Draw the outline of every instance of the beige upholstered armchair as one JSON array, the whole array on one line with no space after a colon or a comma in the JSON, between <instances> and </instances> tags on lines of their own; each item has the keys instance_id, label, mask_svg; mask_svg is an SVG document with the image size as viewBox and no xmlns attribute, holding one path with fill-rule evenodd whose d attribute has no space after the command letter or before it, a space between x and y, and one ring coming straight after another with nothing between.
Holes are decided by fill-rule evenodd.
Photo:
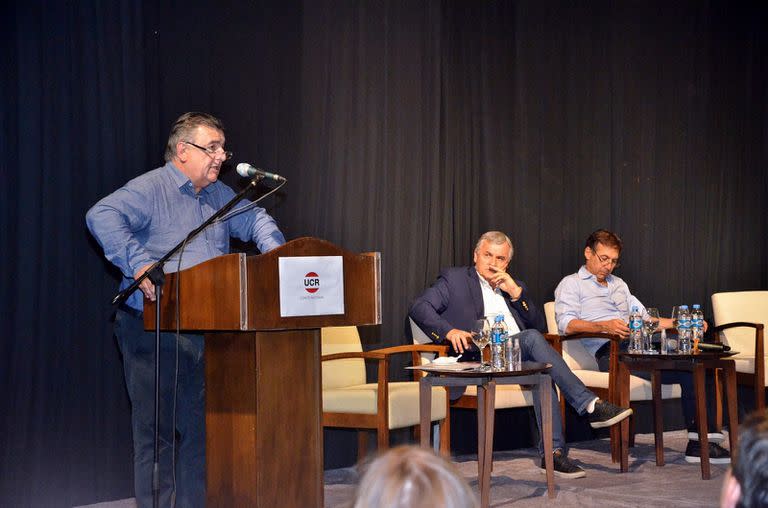
<instances>
[{"instance_id":1,"label":"beige upholstered armchair","mask_svg":"<svg viewBox=\"0 0 768 508\"><path fill-rule=\"evenodd\" d=\"M756 409L763 411L765 407L765 388L768 384L766 376L766 351L764 341L764 328L768 320L768 291L743 291L741 292L726 292L713 294L711 298L713 309L715 326L713 330L716 340L720 340L739 353L734 357L738 383L752 386L754 390Z\"/></svg>"},{"instance_id":2,"label":"beige upholstered armchair","mask_svg":"<svg viewBox=\"0 0 768 508\"><path fill-rule=\"evenodd\" d=\"M555 302L549 301L544 306L548 332L547 337L555 350L561 353L567 365L582 382L600 398L618 404L618 388L615 383L618 375L618 356L620 337L606 334L586 333L559 335L557 325L555 313ZM597 337L611 340L611 354L609 372L601 372L595 357L586 350L580 339ZM641 401L652 400L652 382L630 374L630 401ZM679 384L669 385L663 384L662 389L662 399L681 398L681 390ZM615 454L614 459L618 458L618 428L614 427L611 431L612 450ZM564 401L562 397L560 401L563 418L565 418Z\"/></svg>"},{"instance_id":3,"label":"beige upholstered armchair","mask_svg":"<svg viewBox=\"0 0 768 508\"><path fill-rule=\"evenodd\" d=\"M353 326L325 328L321 329L322 357L322 383L323 427L358 428L358 458L362 458L367 450L367 430L376 430L379 451L388 448L390 430L408 427L419 428L419 387L417 382L388 382L390 358L393 354L409 353L418 359L419 354L425 352L445 356L446 347L405 345L363 352L358 329ZM432 395L431 421L439 423L440 453L447 456L450 452L449 415L446 389L435 386ZM377 361L378 365L377 383L367 383L365 360Z\"/></svg>"}]
</instances>

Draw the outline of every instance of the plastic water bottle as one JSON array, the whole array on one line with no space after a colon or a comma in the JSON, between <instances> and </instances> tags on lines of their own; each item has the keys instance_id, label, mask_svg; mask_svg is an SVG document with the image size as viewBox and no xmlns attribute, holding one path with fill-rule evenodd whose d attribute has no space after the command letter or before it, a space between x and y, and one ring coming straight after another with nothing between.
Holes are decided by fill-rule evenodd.
<instances>
[{"instance_id":1,"label":"plastic water bottle","mask_svg":"<svg viewBox=\"0 0 768 508\"><path fill-rule=\"evenodd\" d=\"M679 307L678 320L678 349L680 354L690 354L691 350L691 314L687 305L683 305Z\"/></svg>"},{"instance_id":2,"label":"plastic water bottle","mask_svg":"<svg viewBox=\"0 0 768 508\"><path fill-rule=\"evenodd\" d=\"M694 350L698 350L698 343L702 340L704 331L703 327L704 325L704 319L703 312L699 304L694 304L691 316L691 335L693 342Z\"/></svg>"},{"instance_id":3,"label":"plastic water bottle","mask_svg":"<svg viewBox=\"0 0 768 508\"><path fill-rule=\"evenodd\" d=\"M504 370L505 366L504 355L504 345L507 339L508 330L503 314L498 314L491 329L491 367L495 370Z\"/></svg>"},{"instance_id":4,"label":"plastic water bottle","mask_svg":"<svg viewBox=\"0 0 768 508\"><path fill-rule=\"evenodd\" d=\"M633 305L629 317L629 344L628 351L631 353L643 353L643 336L642 332L643 324L643 318L637 307Z\"/></svg>"},{"instance_id":5,"label":"plastic water bottle","mask_svg":"<svg viewBox=\"0 0 768 508\"><path fill-rule=\"evenodd\" d=\"M521 351L520 346L519 337L517 334L506 339L505 346L505 360L508 370L521 370Z\"/></svg>"}]
</instances>

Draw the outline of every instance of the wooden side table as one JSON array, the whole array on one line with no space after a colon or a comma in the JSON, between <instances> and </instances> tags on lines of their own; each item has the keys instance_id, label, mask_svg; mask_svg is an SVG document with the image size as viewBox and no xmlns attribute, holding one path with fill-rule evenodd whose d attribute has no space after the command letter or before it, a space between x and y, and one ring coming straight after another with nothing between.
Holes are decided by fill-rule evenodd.
<instances>
[{"instance_id":1,"label":"wooden side table","mask_svg":"<svg viewBox=\"0 0 768 508\"><path fill-rule=\"evenodd\" d=\"M618 377L619 404L627 407L629 403L629 370L639 370L651 372L656 458L657 466L664 466L663 445L663 423L661 389L661 370L675 370L692 372L696 399L696 415L701 451L701 469L702 479L710 479L709 445L705 390L705 369L721 369L724 375L728 404L729 439L731 454L735 452L738 436L738 423L735 363L730 357L736 352L702 352L695 354L652 354L618 353L619 368ZM629 426L627 418L621 424L621 471L625 473L628 469L628 444Z\"/></svg>"},{"instance_id":2,"label":"wooden side table","mask_svg":"<svg viewBox=\"0 0 768 508\"><path fill-rule=\"evenodd\" d=\"M548 373L551 365L538 362L522 362L522 369L514 371L495 371L479 369L459 370L463 364L456 364L449 366L427 365L412 368L428 373L420 381L420 408L421 446L429 448L430 430L431 387L436 386L465 386L476 385L478 396L478 469L482 508L489 507L495 408L495 388L497 384L509 384L532 385L538 389L541 399L542 434L548 493L549 498L555 497L552 441L551 378Z\"/></svg>"}]
</instances>

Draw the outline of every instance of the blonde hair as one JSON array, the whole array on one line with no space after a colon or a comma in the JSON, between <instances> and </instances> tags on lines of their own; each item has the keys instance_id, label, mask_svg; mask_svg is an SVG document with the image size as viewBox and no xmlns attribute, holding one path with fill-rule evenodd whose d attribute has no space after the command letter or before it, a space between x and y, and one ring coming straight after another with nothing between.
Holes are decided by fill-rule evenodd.
<instances>
[{"instance_id":1,"label":"blonde hair","mask_svg":"<svg viewBox=\"0 0 768 508\"><path fill-rule=\"evenodd\" d=\"M430 450L413 446L403 446L393 448L379 456L367 466L358 486L353 508L477 508L479 504L477 498L452 463L436 455Z\"/></svg>"}]
</instances>

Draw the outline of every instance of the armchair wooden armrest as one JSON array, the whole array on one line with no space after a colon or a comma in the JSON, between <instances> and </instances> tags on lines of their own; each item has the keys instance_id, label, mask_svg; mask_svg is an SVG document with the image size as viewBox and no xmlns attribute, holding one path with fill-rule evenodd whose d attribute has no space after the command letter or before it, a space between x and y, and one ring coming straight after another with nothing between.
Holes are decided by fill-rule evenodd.
<instances>
[{"instance_id":1,"label":"armchair wooden armrest","mask_svg":"<svg viewBox=\"0 0 768 508\"><path fill-rule=\"evenodd\" d=\"M712 330L715 342L720 343L720 338L719 333L724 330L732 328L742 327L755 328L755 367L757 372L758 362L762 367L763 372L758 375L758 379L764 379L760 377L764 372L764 360L763 360L765 352L764 345L764 326L762 323L742 322L734 322L713 327Z\"/></svg>"},{"instance_id":2,"label":"armchair wooden armrest","mask_svg":"<svg viewBox=\"0 0 768 508\"><path fill-rule=\"evenodd\" d=\"M565 341L587 339L601 338L613 341L611 348L613 353L614 344L615 342L616 352L618 352L618 345L623 339L617 335L602 333L597 333L580 332L576 333L563 335L547 333L543 335L546 339L558 353L562 354L562 343Z\"/></svg>"}]
</instances>

